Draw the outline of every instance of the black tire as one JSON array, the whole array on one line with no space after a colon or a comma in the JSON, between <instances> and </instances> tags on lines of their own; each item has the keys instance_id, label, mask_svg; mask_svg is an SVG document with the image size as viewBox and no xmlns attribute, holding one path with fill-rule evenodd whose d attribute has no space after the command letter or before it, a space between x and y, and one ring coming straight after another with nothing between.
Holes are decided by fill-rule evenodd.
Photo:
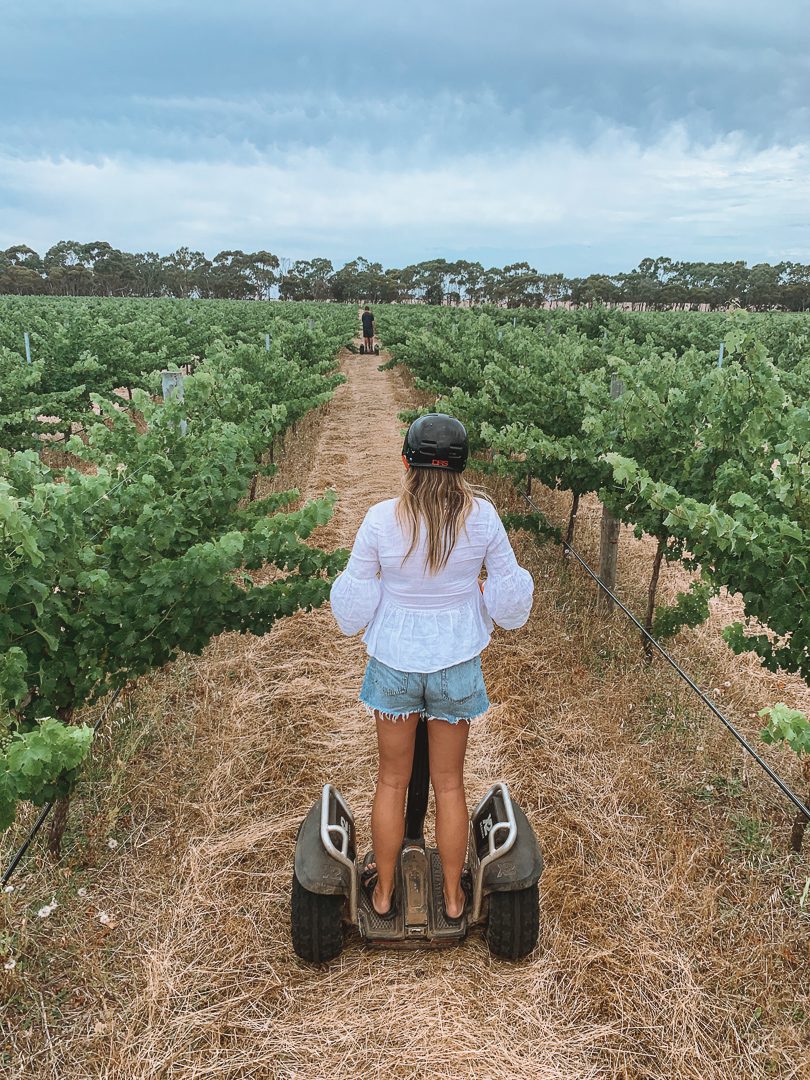
<instances>
[{"instance_id":1,"label":"black tire","mask_svg":"<svg viewBox=\"0 0 810 1080\"><path fill-rule=\"evenodd\" d=\"M379 344L374 346L374 351L375 355L379 355L380 353L380 348Z\"/></svg>"},{"instance_id":2,"label":"black tire","mask_svg":"<svg viewBox=\"0 0 810 1080\"><path fill-rule=\"evenodd\" d=\"M310 963L317 964L328 962L339 955L343 946L343 935L342 912L345 898L340 895L324 895L314 893L304 888L293 872L291 904L291 926L293 947L296 954L302 959Z\"/></svg>"},{"instance_id":3,"label":"black tire","mask_svg":"<svg viewBox=\"0 0 810 1080\"><path fill-rule=\"evenodd\" d=\"M489 898L489 918L486 931L487 943L493 955L503 959L518 960L530 954L537 944L539 933L539 889L537 883L522 890L492 893Z\"/></svg>"},{"instance_id":4,"label":"black tire","mask_svg":"<svg viewBox=\"0 0 810 1080\"><path fill-rule=\"evenodd\" d=\"M359 351L361 355L364 355L366 350L364 344L360 344Z\"/></svg>"}]
</instances>

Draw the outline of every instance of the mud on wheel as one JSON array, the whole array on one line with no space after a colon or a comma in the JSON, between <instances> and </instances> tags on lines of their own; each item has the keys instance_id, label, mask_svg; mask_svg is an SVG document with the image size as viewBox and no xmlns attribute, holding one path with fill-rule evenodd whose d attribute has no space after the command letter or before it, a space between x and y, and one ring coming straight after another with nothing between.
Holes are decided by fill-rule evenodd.
<instances>
[{"instance_id":1,"label":"mud on wheel","mask_svg":"<svg viewBox=\"0 0 810 1080\"><path fill-rule=\"evenodd\" d=\"M303 887L293 872L291 904L291 922L292 940L295 953L305 961L316 964L324 963L337 957L343 948L343 924L342 917L344 897L340 895L324 895L311 892Z\"/></svg>"},{"instance_id":2,"label":"mud on wheel","mask_svg":"<svg viewBox=\"0 0 810 1080\"><path fill-rule=\"evenodd\" d=\"M486 932L487 943L493 955L503 959L516 960L529 955L537 943L539 932L539 885L535 883L529 887L515 891L491 893L489 899L489 917Z\"/></svg>"}]
</instances>

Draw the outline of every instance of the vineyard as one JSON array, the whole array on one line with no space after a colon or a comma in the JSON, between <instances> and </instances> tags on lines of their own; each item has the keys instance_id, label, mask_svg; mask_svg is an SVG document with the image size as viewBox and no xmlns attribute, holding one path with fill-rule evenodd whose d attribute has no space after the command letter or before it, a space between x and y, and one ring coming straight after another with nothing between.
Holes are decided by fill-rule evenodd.
<instances>
[{"instance_id":1,"label":"vineyard","mask_svg":"<svg viewBox=\"0 0 810 1080\"><path fill-rule=\"evenodd\" d=\"M810 553L810 326L781 317L638 318L607 312L529 318L506 329L491 317L444 319L397 309L388 312L383 328L395 358L407 364L421 388L441 398L441 407L466 421L481 451L494 451L494 466L517 481L535 478L548 487L570 492L572 506L566 537L572 541L579 500L594 492L617 518L658 541L650 586L649 624L660 637L706 620L709 600L724 587L743 596L745 618L773 632L754 632L735 622L725 634L734 651L754 650L769 669L796 671L810 680L810 613L806 592ZM652 618L660 562L678 559L701 573L689 589Z\"/></svg>"},{"instance_id":2,"label":"vineyard","mask_svg":"<svg viewBox=\"0 0 810 1080\"><path fill-rule=\"evenodd\" d=\"M43 802L66 794L91 741L90 727L69 725L75 711L184 652L199 653L212 636L225 630L265 632L278 617L322 603L343 557L306 546L305 539L328 519L333 499L328 495L293 512L283 511L298 495L294 490L255 500L256 477L273 473L273 446L309 411L328 400L341 377L333 373L335 351L352 329L345 311L322 312L318 327L305 309L266 321L260 308L217 305L5 301L2 312L3 541L2 612L3 665L0 691L6 716L0 797L0 828L13 822L17 801ZM156 400L163 368L187 369L183 399ZM270 563L279 573L277 580L257 586L250 574ZM52 846L59 848L60 831L52 834Z\"/></svg>"},{"instance_id":3,"label":"vineyard","mask_svg":"<svg viewBox=\"0 0 810 1080\"><path fill-rule=\"evenodd\" d=\"M615 614L559 547L563 538L598 566L603 509L618 525L617 591L807 801L810 695L810 324L803 316L377 307L384 362L356 354L357 309L336 304L19 298L0 299L0 502L3 526L0 805L4 867L43 803L56 802L49 844L33 847L0 900L1 1075L12 1077L508 1077L726 1080L802 1076L808 1059L808 870L789 804ZM521 635L496 635L483 660L495 707L471 732L468 790L507 775L544 847L540 946L525 964L497 965L474 937L457 950L429 953L369 951L354 942L332 968L314 971L294 959L289 941L288 888L296 827L328 776L359 811L358 831L366 838L375 764L373 732L356 701L364 660L360 641L339 639L324 600L368 505L397 491L401 421L437 404L467 424L479 474L511 528L520 559L537 581L535 614Z\"/></svg>"}]
</instances>

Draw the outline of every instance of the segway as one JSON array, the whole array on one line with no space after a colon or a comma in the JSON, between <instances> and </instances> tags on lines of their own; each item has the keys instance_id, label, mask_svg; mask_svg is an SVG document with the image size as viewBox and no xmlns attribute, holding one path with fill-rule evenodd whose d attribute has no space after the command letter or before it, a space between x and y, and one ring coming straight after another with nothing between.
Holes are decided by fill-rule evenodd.
<instances>
[{"instance_id":1,"label":"segway","mask_svg":"<svg viewBox=\"0 0 810 1080\"><path fill-rule=\"evenodd\" d=\"M376 342L373 348L373 353L376 355L380 355L380 345ZM364 355L367 351L364 343L362 343L359 348L360 355Z\"/></svg>"},{"instance_id":2,"label":"segway","mask_svg":"<svg viewBox=\"0 0 810 1080\"><path fill-rule=\"evenodd\" d=\"M426 847L423 829L429 794L429 770L427 720L418 724L406 809L405 836L395 878L396 915L381 919L360 885L362 862L358 860L354 820L350 808L332 783L327 783L298 830L292 886L291 919L293 948L301 959L316 964L330 961L342 952L345 928L355 926L366 943L383 946L449 946L463 940L473 927L482 926L491 952L498 957L515 961L529 954L537 944L539 929L538 882L544 867L539 845L525 814L511 797L505 780L496 782L476 806L470 821L467 867L472 883L472 895L460 920L449 921L444 912L442 867L437 849Z\"/></svg>"}]
</instances>

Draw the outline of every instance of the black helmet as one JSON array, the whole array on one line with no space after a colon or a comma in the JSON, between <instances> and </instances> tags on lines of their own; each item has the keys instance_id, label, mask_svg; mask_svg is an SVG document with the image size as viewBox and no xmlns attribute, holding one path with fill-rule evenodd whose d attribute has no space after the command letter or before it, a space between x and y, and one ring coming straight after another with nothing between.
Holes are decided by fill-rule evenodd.
<instances>
[{"instance_id":1,"label":"black helmet","mask_svg":"<svg viewBox=\"0 0 810 1080\"><path fill-rule=\"evenodd\" d=\"M417 419L411 424L406 435L402 452L405 459L412 467L441 469L461 473L465 468L468 457L468 437L464 425L458 420L446 414L428 414Z\"/></svg>"}]
</instances>

